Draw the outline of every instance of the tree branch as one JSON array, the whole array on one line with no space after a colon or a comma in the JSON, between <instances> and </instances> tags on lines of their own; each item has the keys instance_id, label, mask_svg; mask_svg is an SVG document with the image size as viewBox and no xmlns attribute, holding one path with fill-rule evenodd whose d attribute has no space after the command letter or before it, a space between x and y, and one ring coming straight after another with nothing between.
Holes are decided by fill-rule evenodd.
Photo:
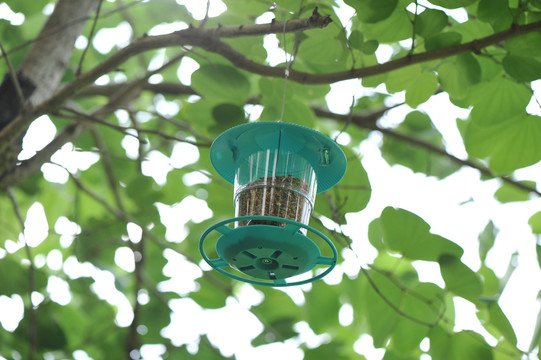
<instances>
[{"instance_id":1,"label":"tree branch","mask_svg":"<svg viewBox=\"0 0 541 360\"><path fill-rule=\"evenodd\" d=\"M191 28L164 35L142 37L122 49L94 68L80 76L60 90L42 104L33 108L28 109L0 131L0 153L7 147L5 140L13 138L27 127L33 119L52 110L81 90L95 81L99 76L112 70L132 56L148 50L174 46L197 46L220 55L227 59L238 67L250 72L271 77L283 77L285 67L273 67L260 64L250 60L227 44L221 41L221 37L253 36L281 32L296 32L326 26L329 22L328 16L322 16L315 12L311 17L282 22L275 21L270 24L263 24L232 26L221 26L214 28ZM323 74L312 74L291 69L289 76L291 80L307 84L327 84L349 79L370 76L385 73L406 66L469 52L477 53L484 48L510 38L541 29L541 20L530 24L514 26L504 31L467 43L410 55L381 64L345 71Z\"/></svg>"},{"instance_id":2,"label":"tree branch","mask_svg":"<svg viewBox=\"0 0 541 360\"><path fill-rule=\"evenodd\" d=\"M82 67L85 56L92 43L97 23L98 18L99 18L103 0L98 0L98 4L90 32L87 45L84 49L78 64L77 69L75 72L76 76L80 75L82 71Z\"/></svg>"},{"instance_id":3,"label":"tree branch","mask_svg":"<svg viewBox=\"0 0 541 360\"><path fill-rule=\"evenodd\" d=\"M431 152L448 158L459 165L466 166L477 170L482 174L491 178L498 178L507 183L521 189L541 196L541 192L535 188L515 180L507 176L495 176L490 169L467 159L461 159L449 153L444 149L430 143L406 134L402 134L391 129L384 128L376 124L376 120L383 114L374 113L372 116L354 115L351 117L351 121L360 127L381 132L383 134L413 145L427 149ZM312 108L317 116L324 117L344 122L349 120L349 115L336 114L320 108ZM385 112L389 110L386 108L381 111Z\"/></svg>"},{"instance_id":4,"label":"tree branch","mask_svg":"<svg viewBox=\"0 0 541 360\"><path fill-rule=\"evenodd\" d=\"M29 262L28 286L29 304L29 311L30 321L28 333L29 339L29 350L28 359L32 360L37 351L38 339L38 332L36 312L32 300L32 295L35 290L35 267L31 250L25 238L24 241L24 246L26 255ZM24 220L20 210L18 202L11 188L7 188L7 192L13 207L16 216L21 226L22 231L24 234L25 227Z\"/></svg>"},{"instance_id":5,"label":"tree branch","mask_svg":"<svg viewBox=\"0 0 541 360\"><path fill-rule=\"evenodd\" d=\"M318 107L311 107L312 111L319 117L324 117L345 123L346 128L351 122L359 127L371 130L376 130L386 135L422 148L429 150L429 151L448 158L459 165L466 166L477 170L482 174L491 178L498 178L505 182L518 188L541 196L541 192L537 189L515 180L507 176L496 176L488 168L481 165L470 160L461 159L449 153L443 149L435 145L421 140L412 136L398 133L396 131L378 126L376 122L383 114L394 107L384 108L378 111L366 114L337 114ZM146 83L142 89L158 93L173 95L179 95L198 94L190 87L173 83L151 84ZM114 91L117 87L124 86L124 84L113 84L101 86L93 85L80 94L81 96L102 95L106 96Z\"/></svg>"},{"instance_id":6,"label":"tree branch","mask_svg":"<svg viewBox=\"0 0 541 360\"><path fill-rule=\"evenodd\" d=\"M24 106L25 98L20 84L15 71L10 60L6 53L3 45L1 41L0 42L0 49L1 53L5 60L8 70L9 75L14 86L17 97L19 104L21 110Z\"/></svg>"},{"instance_id":7,"label":"tree branch","mask_svg":"<svg viewBox=\"0 0 541 360\"><path fill-rule=\"evenodd\" d=\"M435 322L427 322L421 319L419 319L405 312L396 305L386 296L381 291L375 283L370 274L368 270L362 267L360 269L365 276L369 283L373 289L387 305L393 309L397 314L411 321L424 326L431 328L437 325L441 319L441 312ZM402 288L400 292L403 292Z\"/></svg>"},{"instance_id":8,"label":"tree branch","mask_svg":"<svg viewBox=\"0 0 541 360\"><path fill-rule=\"evenodd\" d=\"M504 31L476 40L466 43L437 49L415 54L409 54L403 57L380 64L333 73L315 74L308 73L291 69L289 73L289 79L300 83L309 84L327 84L349 79L362 78L385 73L410 65L441 59L468 52L479 53L481 49L508 39L514 37L541 29L541 21L529 24L512 27ZM250 72L270 77L283 77L285 67L271 67L253 61L247 58L229 45L215 38L203 43L199 44L202 48L219 54L238 67Z\"/></svg>"},{"instance_id":9,"label":"tree branch","mask_svg":"<svg viewBox=\"0 0 541 360\"><path fill-rule=\"evenodd\" d=\"M86 130L88 124L78 122L66 126L51 142L38 152L31 158L23 161L18 165L6 170L4 174L0 174L0 189L2 189L22 181L40 169L42 165L50 159L53 154L65 144L77 138L80 134Z\"/></svg>"}]
</instances>

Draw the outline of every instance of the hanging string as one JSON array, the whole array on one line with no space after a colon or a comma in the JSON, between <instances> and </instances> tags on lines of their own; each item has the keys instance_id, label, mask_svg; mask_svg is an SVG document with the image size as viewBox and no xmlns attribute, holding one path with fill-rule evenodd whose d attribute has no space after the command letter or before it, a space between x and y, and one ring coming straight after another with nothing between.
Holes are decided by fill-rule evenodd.
<instances>
[{"instance_id":1,"label":"hanging string","mask_svg":"<svg viewBox=\"0 0 541 360\"><path fill-rule=\"evenodd\" d=\"M280 117L279 122L283 121L285 106L286 97L287 83L288 80L290 67L292 60L291 58L288 58L287 48L286 37L286 28L288 21L287 19L284 23L283 32L283 40L284 48L285 60L284 83L282 100L282 104Z\"/></svg>"}]
</instances>

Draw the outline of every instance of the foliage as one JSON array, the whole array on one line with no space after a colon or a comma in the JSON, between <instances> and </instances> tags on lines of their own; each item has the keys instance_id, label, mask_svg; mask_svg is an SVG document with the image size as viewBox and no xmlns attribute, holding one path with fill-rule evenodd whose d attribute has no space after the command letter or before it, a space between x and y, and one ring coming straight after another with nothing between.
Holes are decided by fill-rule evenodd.
<instances>
[{"instance_id":1,"label":"foliage","mask_svg":"<svg viewBox=\"0 0 541 360\"><path fill-rule=\"evenodd\" d=\"M488 257L499 235L492 219L480 234L467 230L479 239L478 268L468 262L462 239L441 235L424 219L410 210L385 203L366 229L356 230L355 217L372 202L371 175L363 166L364 144L379 132L381 155L388 164L445 181L468 167L479 171L489 188L497 181L496 201L528 209L539 205L536 180L520 177L519 170L541 162L541 120L531 82L541 79L541 2L537 0L344 0L345 4L332 0L223 0L225 11L214 17L194 15L195 0L182 5L172 0L99 1L99 11L81 19L87 23L63 72L59 90L40 103L27 105L12 124L25 131L41 114L51 121L57 137L11 168L0 167L0 300L25 307L12 327L6 319L0 328L0 358L61 359L80 356L82 350L93 359L143 358L156 345L163 359L192 358L204 359L241 358L239 350L218 341L214 329L233 336L243 334L243 320L231 315L225 325L217 319L206 326L186 314L208 318L231 310L236 300L257 331L246 336L257 350L274 343L293 344L309 359L360 359L373 356L358 349L359 339L370 338L376 348L384 349L383 359L509 359L534 358L541 342L541 315L528 348L517 341L517 324L510 322L499 300L516 266L514 255L504 276L495 270ZM232 186L219 177L208 160L211 140L228 128L254 120L277 121L283 112L285 121L308 126L343 141L349 169L339 185L318 196L310 224L332 237L341 255L332 281L319 281L288 293L272 288L257 288L229 279L202 265L198 247L199 237L210 225L233 216ZM29 45L43 40L38 35L54 8L49 1L12 1L0 2L25 17L21 25L0 18L0 41L7 54L0 62L0 72L8 78L20 68ZM459 157L447 151L446 135L422 106L443 93L450 104L469 112L452 127L461 137L467 156ZM361 79L363 95L347 93L342 97L355 97L347 114L337 114L325 100L334 85L349 79ZM482 330L460 330L454 325L463 314L456 304L462 301L475 307ZM3 153L19 134L0 120L0 148ZM541 233L541 212L536 210L526 219L536 237ZM358 249L368 249L375 254L365 266L351 259ZM441 280L426 281L420 263L431 267ZM272 38L288 53L273 59ZM541 247L530 233L538 260L541 264ZM351 320L344 322L338 315L351 307ZM307 340L306 333L321 335L315 343ZM401 117L386 118L396 107Z\"/></svg>"}]
</instances>

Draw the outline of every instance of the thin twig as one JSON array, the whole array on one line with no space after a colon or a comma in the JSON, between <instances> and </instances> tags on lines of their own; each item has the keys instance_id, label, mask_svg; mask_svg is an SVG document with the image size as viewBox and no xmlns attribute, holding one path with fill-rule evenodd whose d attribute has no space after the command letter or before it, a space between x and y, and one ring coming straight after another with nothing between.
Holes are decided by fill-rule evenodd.
<instances>
[{"instance_id":1,"label":"thin twig","mask_svg":"<svg viewBox=\"0 0 541 360\"><path fill-rule=\"evenodd\" d=\"M146 143L141 140L140 134L139 136L138 134L139 139L138 150L138 156L137 158L138 170L141 174L142 172L143 161L145 157L143 145ZM139 134L140 130L136 115L135 115L133 111L129 111L128 113L131 121L136 132Z\"/></svg>"},{"instance_id":2,"label":"thin twig","mask_svg":"<svg viewBox=\"0 0 541 360\"><path fill-rule=\"evenodd\" d=\"M24 95L22 89L18 80L17 75L13 67L11 62L8 57L1 41L0 42L0 49L1 53L5 60L6 64L7 65L9 74L16 91L17 97L21 111L23 109L25 101Z\"/></svg>"},{"instance_id":3,"label":"thin twig","mask_svg":"<svg viewBox=\"0 0 541 360\"><path fill-rule=\"evenodd\" d=\"M441 308L434 305L434 299L430 299L411 289L407 287L393 276L392 272L381 269L373 264L368 266L373 270L386 277L405 294L409 294L414 297L418 299L428 305L433 312L438 315L437 321L441 320L445 313L446 309L446 304L443 296L437 296L436 294L436 299L440 301L442 305ZM403 258L398 259L402 260ZM397 266L398 268L398 261Z\"/></svg>"},{"instance_id":4,"label":"thin twig","mask_svg":"<svg viewBox=\"0 0 541 360\"><path fill-rule=\"evenodd\" d=\"M199 28L204 28L209 19L210 4L210 0L207 0L206 7L205 15L199 26Z\"/></svg>"},{"instance_id":5,"label":"thin twig","mask_svg":"<svg viewBox=\"0 0 541 360\"><path fill-rule=\"evenodd\" d=\"M410 315L402 310L396 305L386 296L382 292L375 283L370 274L368 270L360 266L362 272L375 292L379 295L381 299L399 315L411 321L431 328L435 326L439 323L440 319L439 317L435 322L428 322Z\"/></svg>"},{"instance_id":6,"label":"thin twig","mask_svg":"<svg viewBox=\"0 0 541 360\"><path fill-rule=\"evenodd\" d=\"M90 131L96 147L100 150L102 155L101 158L103 166L109 186L112 192L116 203L118 208L122 211L124 211L124 205L119 190L118 186L118 182L114 173L114 169L110 158L108 155L109 153L105 144L100 134L97 130L95 126L91 126Z\"/></svg>"},{"instance_id":7,"label":"thin twig","mask_svg":"<svg viewBox=\"0 0 541 360\"><path fill-rule=\"evenodd\" d=\"M415 0L415 12L414 17L412 21L412 39L411 37L412 42L411 47L409 51L410 56L411 55L414 53L416 38L416 29L418 13L418 2L419 1Z\"/></svg>"},{"instance_id":8,"label":"thin twig","mask_svg":"<svg viewBox=\"0 0 541 360\"><path fill-rule=\"evenodd\" d=\"M370 115L355 115L350 119L359 127L378 131L383 134L419 147L425 148L431 152L448 158L459 165L466 166L477 170L482 174L491 178L498 178L507 183L513 186L535 194L541 197L541 192L535 188L515 180L507 176L500 176L494 175L490 169L467 159L461 159L449 153L444 149L415 137L397 132L392 129L384 128L376 124L376 120L385 112L390 109L384 108L381 112ZM348 121L348 115L336 114L320 108L312 108L318 117L325 117L340 121Z\"/></svg>"},{"instance_id":9,"label":"thin twig","mask_svg":"<svg viewBox=\"0 0 541 360\"><path fill-rule=\"evenodd\" d=\"M88 37L88 41L87 45L83 51L83 52L79 61L77 69L75 73L78 77L81 73L82 69L82 65L87 52L91 45L94 34L99 16L103 0L99 0L99 2L94 19L92 25L90 33Z\"/></svg>"},{"instance_id":10,"label":"thin twig","mask_svg":"<svg viewBox=\"0 0 541 360\"><path fill-rule=\"evenodd\" d=\"M29 262L29 272L28 277L29 285L29 290L28 294L29 298L29 312L30 316L29 337L29 343L30 347L29 351L28 358L32 360L37 351L38 337L38 332L36 312L32 302L32 295L35 290L35 267L31 250L24 236L25 225L24 220L20 211L19 205L15 195L11 188L8 187L6 190L12 204L14 211L19 222L23 233L25 253Z\"/></svg>"}]
</instances>

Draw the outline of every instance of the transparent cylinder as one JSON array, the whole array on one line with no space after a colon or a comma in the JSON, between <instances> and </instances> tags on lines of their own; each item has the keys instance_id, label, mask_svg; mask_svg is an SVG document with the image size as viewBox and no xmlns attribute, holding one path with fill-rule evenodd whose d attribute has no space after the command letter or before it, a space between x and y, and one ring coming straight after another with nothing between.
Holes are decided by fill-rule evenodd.
<instances>
[{"instance_id":1,"label":"transparent cylinder","mask_svg":"<svg viewBox=\"0 0 541 360\"><path fill-rule=\"evenodd\" d=\"M265 150L254 153L241 163L236 172L234 197L236 216L260 215L273 216L293 220L307 225L313 209L317 187L316 175L311 165L302 157L293 152L281 150ZM285 223L257 220L237 222L236 227L257 224L285 226Z\"/></svg>"}]
</instances>

